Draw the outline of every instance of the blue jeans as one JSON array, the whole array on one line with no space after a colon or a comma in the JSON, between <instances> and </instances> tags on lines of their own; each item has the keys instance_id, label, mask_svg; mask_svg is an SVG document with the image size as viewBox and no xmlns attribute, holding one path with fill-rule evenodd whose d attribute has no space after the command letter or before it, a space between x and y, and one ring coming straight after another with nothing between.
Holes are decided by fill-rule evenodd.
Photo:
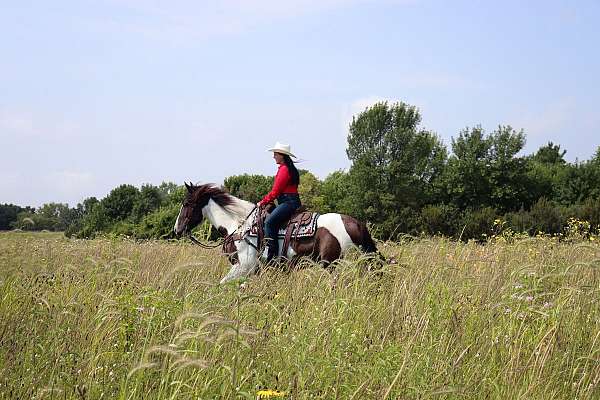
<instances>
[{"instance_id":1,"label":"blue jeans","mask_svg":"<svg viewBox=\"0 0 600 400\"><path fill-rule=\"evenodd\" d=\"M278 249L278 231L283 224L288 221L292 215L301 205L300 199L298 194L281 194L277 199L279 204L265 220L265 237L271 239L275 250ZM275 254L277 254L277 250Z\"/></svg>"}]
</instances>

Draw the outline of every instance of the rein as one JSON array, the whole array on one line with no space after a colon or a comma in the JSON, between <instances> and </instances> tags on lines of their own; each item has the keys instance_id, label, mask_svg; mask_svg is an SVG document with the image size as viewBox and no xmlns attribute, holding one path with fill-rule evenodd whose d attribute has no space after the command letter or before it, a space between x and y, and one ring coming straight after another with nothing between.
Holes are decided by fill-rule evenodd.
<instances>
[{"instance_id":1,"label":"rein","mask_svg":"<svg viewBox=\"0 0 600 400\"><path fill-rule=\"evenodd\" d=\"M189 236L190 241L195 244L205 249L211 249L216 248L222 246L222 245L229 236L229 235L224 239L216 244L212 245L208 244L205 244L201 242L191 234Z\"/></svg>"},{"instance_id":2,"label":"rein","mask_svg":"<svg viewBox=\"0 0 600 400\"><path fill-rule=\"evenodd\" d=\"M239 226L224 238L220 241L213 245L207 244L201 242L193 236L190 231L189 239L195 244L205 249L213 249L221 246L228 241L232 239L234 234L241 228L250 216L257 208L256 204L248 215L247 215Z\"/></svg>"}]
</instances>

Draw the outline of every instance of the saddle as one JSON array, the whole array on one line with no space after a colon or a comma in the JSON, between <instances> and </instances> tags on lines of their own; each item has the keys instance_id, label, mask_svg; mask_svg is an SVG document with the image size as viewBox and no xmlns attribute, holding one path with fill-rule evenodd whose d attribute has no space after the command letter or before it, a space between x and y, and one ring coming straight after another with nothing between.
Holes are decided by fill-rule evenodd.
<instances>
[{"instance_id":1,"label":"saddle","mask_svg":"<svg viewBox=\"0 0 600 400\"><path fill-rule=\"evenodd\" d=\"M283 243L279 251L283 255L287 254L288 248L292 240L311 237L315 235L317 227L317 222L319 214L315 212L307 211L305 207L301 206L290 218L285 226L280 227L278 234L279 239L283 238ZM254 217L250 226L247 231L247 234L258 238L258 244L262 243L264 238L264 221L274 208L274 205L270 207L260 208L259 212L255 213Z\"/></svg>"}]
</instances>

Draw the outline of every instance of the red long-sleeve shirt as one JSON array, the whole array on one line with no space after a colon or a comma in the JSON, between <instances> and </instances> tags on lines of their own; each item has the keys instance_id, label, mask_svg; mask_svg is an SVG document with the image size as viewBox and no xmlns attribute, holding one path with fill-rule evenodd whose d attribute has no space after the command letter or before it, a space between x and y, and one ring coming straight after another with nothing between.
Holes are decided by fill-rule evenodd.
<instances>
[{"instance_id":1,"label":"red long-sleeve shirt","mask_svg":"<svg viewBox=\"0 0 600 400\"><path fill-rule=\"evenodd\" d=\"M275 178L272 190L260 201L260 204L266 204L271 202L275 200L280 194L298 193L298 186L291 183L291 176L288 167L284 164L280 164Z\"/></svg>"}]
</instances>

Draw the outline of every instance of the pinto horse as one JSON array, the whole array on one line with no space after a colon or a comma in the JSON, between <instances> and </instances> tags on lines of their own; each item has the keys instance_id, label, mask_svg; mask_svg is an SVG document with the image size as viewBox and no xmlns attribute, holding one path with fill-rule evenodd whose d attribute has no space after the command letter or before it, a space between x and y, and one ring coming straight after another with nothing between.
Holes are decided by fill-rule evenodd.
<instances>
[{"instance_id":1,"label":"pinto horse","mask_svg":"<svg viewBox=\"0 0 600 400\"><path fill-rule=\"evenodd\" d=\"M228 254L232 265L227 275L221 279L221 283L249 276L258 269L260 255L258 249L261 247L257 237L246 234L258 209L255 204L235 197L214 184L193 185L185 183L187 192L174 226L175 235L189 234L205 217L223 235L227 238L223 247L224 252ZM284 257L293 262L306 255L326 267L354 246L368 253L377 253L376 245L364 224L349 216L336 213L329 213L318 216L316 233L313 237L293 239Z\"/></svg>"}]
</instances>

